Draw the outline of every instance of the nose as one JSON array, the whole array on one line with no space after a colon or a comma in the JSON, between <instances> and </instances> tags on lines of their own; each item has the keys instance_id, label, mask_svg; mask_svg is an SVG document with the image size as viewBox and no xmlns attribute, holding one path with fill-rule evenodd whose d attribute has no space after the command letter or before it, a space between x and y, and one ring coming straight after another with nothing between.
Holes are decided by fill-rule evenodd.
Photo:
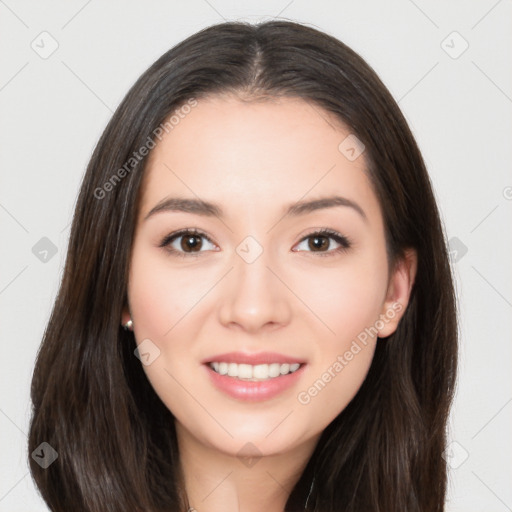
<instances>
[{"instance_id":1,"label":"nose","mask_svg":"<svg viewBox=\"0 0 512 512\"><path fill-rule=\"evenodd\" d=\"M221 293L220 304L218 311L221 324L227 327L236 326L240 329L253 333L262 330L272 330L289 323L291 316L291 294L281 279L278 265L271 261L268 251L264 251L255 261L249 263L237 254L234 255L234 268L227 276Z\"/></svg>"}]
</instances>

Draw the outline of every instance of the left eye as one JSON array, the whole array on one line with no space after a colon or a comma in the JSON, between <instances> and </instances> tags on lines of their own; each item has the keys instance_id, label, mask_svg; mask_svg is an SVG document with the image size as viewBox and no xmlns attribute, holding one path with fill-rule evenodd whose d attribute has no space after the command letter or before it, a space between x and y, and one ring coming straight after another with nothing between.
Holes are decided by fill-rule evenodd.
<instances>
[{"instance_id":1,"label":"left eye","mask_svg":"<svg viewBox=\"0 0 512 512\"><path fill-rule=\"evenodd\" d=\"M306 236L297 246L299 249L303 246L302 250L315 253L320 253L321 256L326 256L345 251L351 247L351 244L348 238L332 230L325 229ZM332 241L339 246L331 249L331 241ZM304 250L304 243L306 248Z\"/></svg>"}]
</instances>

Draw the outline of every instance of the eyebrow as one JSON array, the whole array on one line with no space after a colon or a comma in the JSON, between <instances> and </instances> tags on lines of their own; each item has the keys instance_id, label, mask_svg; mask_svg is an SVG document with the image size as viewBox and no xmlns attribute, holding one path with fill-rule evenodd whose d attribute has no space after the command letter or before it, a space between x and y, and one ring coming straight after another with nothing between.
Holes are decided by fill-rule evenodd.
<instances>
[{"instance_id":1,"label":"eyebrow","mask_svg":"<svg viewBox=\"0 0 512 512\"><path fill-rule=\"evenodd\" d=\"M205 216L215 216L222 219L224 216L223 210L219 204L196 198L167 197L154 206L145 217L144 221L156 214L162 212L182 212ZM350 199L335 195L327 197L305 201L299 201L289 205L285 211L284 215L298 216L303 215L322 209L342 206L351 208L356 211L366 222L368 219L364 211L357 203Z\"/></svg>"}]
</instances>

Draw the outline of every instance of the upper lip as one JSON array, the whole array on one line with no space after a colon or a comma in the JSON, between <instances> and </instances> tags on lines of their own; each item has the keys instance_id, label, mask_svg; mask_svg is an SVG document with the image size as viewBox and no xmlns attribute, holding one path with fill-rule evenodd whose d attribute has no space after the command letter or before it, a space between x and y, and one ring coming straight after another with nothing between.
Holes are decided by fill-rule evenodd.
<instances>
[{"instance_id":1,"label":"upper lip","mask_svg":"<svg viewBox=\"0 0 512 512\"><path fill-rule=\"evenodd\" d=\"M301 364L305 362L304 360L295 357L277 353L269 352L250 353L242 352L231 352L227 353L219 354L207 358L200 362L204 364L215 362L222 362L253 365L278 363L282 364L287 363L297 363Z\"/></svg>"}]
</instances>

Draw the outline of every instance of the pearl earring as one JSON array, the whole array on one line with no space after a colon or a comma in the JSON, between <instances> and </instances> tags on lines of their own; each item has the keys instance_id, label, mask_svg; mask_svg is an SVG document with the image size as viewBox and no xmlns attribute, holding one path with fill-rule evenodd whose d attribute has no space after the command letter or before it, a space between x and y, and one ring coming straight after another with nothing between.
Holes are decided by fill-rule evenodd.
<instances>
[{"instance_id":1,"label":"pearl earring","mask_svg":"<svg viewBox=\"0 0 512 512\"><path fill-rule=\"evenodd\" d=\"M123 327L125 330L129 330L132 331L133 329L133 322L130 318L124 325L123 323Z\"/></svg>"}]
</instances>

